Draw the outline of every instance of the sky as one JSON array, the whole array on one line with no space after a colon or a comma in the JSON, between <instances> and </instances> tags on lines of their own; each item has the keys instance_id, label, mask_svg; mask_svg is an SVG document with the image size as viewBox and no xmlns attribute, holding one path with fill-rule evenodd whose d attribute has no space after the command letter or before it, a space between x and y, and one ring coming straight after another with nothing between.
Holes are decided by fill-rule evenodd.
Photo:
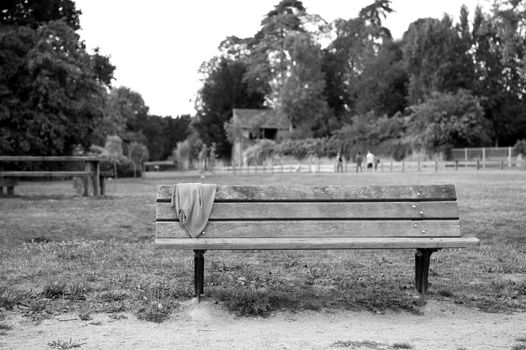
<instances>
[{"instance_id":1,"label":"sky","mask_svg":"<svg viewBox=\"0 0 526 350\"><path fill-rule=\"evenodd\" d=\"M259 29L262 18L281 0L151 0L146 2L137 0L75 0L77 8L82 11L80 36L90 50L99 47L102 54L110 56L111 63L116 66L112 87L125 86L141 94L151 114L174 117L185 114L195 115L195 98L202 84L198 71L201 63L207 61L218 53L217 48L222 40L232 35L242 38L253 36ZM384 23L395 39L401 38L411 22L419 18L430 17L441 18L445 12L457 19L461 4L465 4L472 14L477 4L487 8L489 0L392 0L391 7L396 11L388 15ZM317 14L329 22L337 18L347 19L356 17L360 9L370 4L373 0L303 0L302 2L308 13Z\"/></svg>"}]
</instances>

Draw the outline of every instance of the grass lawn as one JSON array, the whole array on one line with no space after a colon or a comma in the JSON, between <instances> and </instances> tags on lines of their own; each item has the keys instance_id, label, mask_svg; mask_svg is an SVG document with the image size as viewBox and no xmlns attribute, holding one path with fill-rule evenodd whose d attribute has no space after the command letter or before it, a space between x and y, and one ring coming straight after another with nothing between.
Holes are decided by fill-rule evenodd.
<instances>
[{"instance_id":1,"label":"grass lawn","mask_svg":"<svg viewBox=\"0 0 526 350\"><path fill-rule=\"evenodd\" d=\"M37 320L59 313L76 312L87 319L90 313L105 312L118 316L120 312L133 312L140 318L159 322L177 311L179 303L193 296L193 254L188 251L155 250L152 242L155 231L155 185L179 182L203 182L197 175L161 172L147 175L141 179L119 179L108 182L106 198L75 198L72 182L38 182L24 183L16 188L17 198L0 198L0 322L4 312L18 312ZM460 208L462 233L479 237L482 245L474 249L448 249L432 254L429 298L462 304L489 312L526 311L526 239L525 226L526 172L512 171L458 172L442 173L305 174L209 175L204 182L221 184L325 185L329 184L376 185L401 184L455 184ZM223 304L233 312L242 315L266 315L276 310L315 310L323 308L362 309L381 312L403 310L417 313L427 300L414 293L414 250L351 250L347 251L213 251L205 253L205 297Z\"/></svg>"}]
</instances>

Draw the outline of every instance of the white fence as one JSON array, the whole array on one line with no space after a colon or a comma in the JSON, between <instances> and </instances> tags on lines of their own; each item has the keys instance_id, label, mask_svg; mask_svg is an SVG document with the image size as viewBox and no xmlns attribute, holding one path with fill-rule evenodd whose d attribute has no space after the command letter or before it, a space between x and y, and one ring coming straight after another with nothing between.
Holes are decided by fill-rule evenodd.
<instances>
[{"instance_id":1,"label":"white fence","mask_svg":"<svg viewBox=\"0 0 526 350\"><path fill-rule=\"evenodd\" d=\"M482 147L480 148L454 148L451 150L452 160L465 161L471 161L479 160L483 161L490 160L488 161L504 160L511 160L513 157L513 147Z\"/></svg>"},{"instance_id":2,"label":"white fence","mask_svg":"<svg viewBox=\"0 0 526 350\"><path fill-rule=\"evenodd\" d=\"M518 160L514 157L510 161L502 159L500 160L487 160L483 163L481 160L469 161L427 161L397 162L393 161L389 162L382 162L372 171L381 172L427 172L450 171L477 170L485 169L504 170L526 170L526 159ZM293 173L336 173L336 165L320 164L281 164L279 165L266 165L237 167L227 166L213 168L212 172L220 174L226 174L230 173L237 174L250 174ZM356 163L346 163L343 168L343 172L357 172ZM362 171L366 173L367 169L362 164Z\"/></svg>"}]
</instances>

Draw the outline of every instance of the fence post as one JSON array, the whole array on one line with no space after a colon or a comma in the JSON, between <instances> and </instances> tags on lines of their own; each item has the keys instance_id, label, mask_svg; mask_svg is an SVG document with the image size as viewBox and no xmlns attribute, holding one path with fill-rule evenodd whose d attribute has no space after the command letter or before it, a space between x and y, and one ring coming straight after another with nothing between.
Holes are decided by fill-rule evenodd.
<instances>
[{"instance_id":1,"label":"fence post","mask_svg":"<svg viewBox=\"0 0 526 350\"><path fill-rule=\"evenodd\" d=\"M505 169L504 168L504 160L501 160L501 170Z\"/></svg>"},{"instance_id":2,"label":"fence post","mask_svg":"<svg viewBox=\"0 0 526 350\"><path fill-rule=\"evenodd\" d=\"M481 160L477 159L477 170L481 169L480 168L480 161Z\"/></svg>"},{"instance_id":3,"label":"fence post","mask_svg":"<svg viewBox=\"0 0 526 350\"><path fill-rule=\"evenodd\" d=\"M486 166L486 149L484 146L482 149L482 167L485 168Z\"/></svg>"},{"instance_id":4,"label":"fence post","mask_svg":"<svg viewBox=\"0 0 526 350\"><path fill-rule=\"evenodd\" d=\"M512 147L508 147L508 166L511 170L512 166Z\"/></svg>"},{"instance_id":5,"label":"fence post","mask_svg":"<svg viewBox=\"0 0 526 350\"><path fill-rule=\"evenodd\" d=\"M438 160L435 160L435 172L439 171L438 170Z\"/></svg>"},{"instance_id":6,"label":"fence post","mask_svg":"<svg viewBox=\"0 0 526 350\"><path fill-rule=\"evenodd\" d=\"M98 160L97 161L93 161L91 167L93 179L92 178L93 194L94 196L98 196L101 194L100 191L100 164Z\"/></svg>"},{"instance_id":7,"label":"fence post","mask_svg":"<svg viewBox=\"0 0 526 350\"><path fill-rule=\"evenodd\" d=\"M89 197L89 181L90 175L89 175L92 171L90 162L86 161L84 163L84 168L85 174L83 177L83 183L84 189L83 196L87 197L88 195Z\"/></svg>"},{"instance_id":8,"label":"fence post","mask_svg":"<svg viewBox=\"0 0 526 350\"><path fill-rule=\"evenodd\" d=\"M458 171L458 160L455 160L455 170Z\"/></svg>"},{"instance_id":9,"label":"fence post","mask_svg":"<svg viewBox=\"0 0 526 350\"><path fill-rule=\"evenodd\" d=\"M393 161L391 161L390 166L390 171L393 172Z\"/></svg>"},{"instance_id":10,"label":"fence post","mask_svg":"<svg viewBox=\"0 0 526 350\"><path fill-rule=\"evenodd\" d=\"M405 161L402 161L402 172L406 171L405 170Z\"/></svg>"}]
</instances>

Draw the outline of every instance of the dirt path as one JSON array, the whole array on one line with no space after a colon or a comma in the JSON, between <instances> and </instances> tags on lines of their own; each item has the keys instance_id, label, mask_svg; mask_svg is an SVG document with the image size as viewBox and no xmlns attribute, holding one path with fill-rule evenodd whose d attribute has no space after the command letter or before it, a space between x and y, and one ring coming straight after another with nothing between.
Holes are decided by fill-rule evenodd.
<instances>
[{"instance_id":1,"label":"dirt path","mask_svg":"<svg viewBox=\"0 0 526 350\"><path fill-rule=\"evenodd\" d=\"M325 311L321 312L279 313L268 318L236 318L216 305L205 302L198 304L191 300L169 320L159 324L141 321L129 314L127 319L115 321L105 314L93 315L93 320L81 321L74 315L62 315L56 318L44 320L39 326L19 316L10 317L4 322L12 325L13 329L0 336L0 349L52 349L49 343L63 341L81 345L79 349L279 349L394 349L399 348L426 349L510 349L516 344L526 345L518 339L526 337L526 313L509 315L484 313L445 303L429 302L421 316L404 313L374 314L367 312Z\"/></svg>"}]
</instances>

